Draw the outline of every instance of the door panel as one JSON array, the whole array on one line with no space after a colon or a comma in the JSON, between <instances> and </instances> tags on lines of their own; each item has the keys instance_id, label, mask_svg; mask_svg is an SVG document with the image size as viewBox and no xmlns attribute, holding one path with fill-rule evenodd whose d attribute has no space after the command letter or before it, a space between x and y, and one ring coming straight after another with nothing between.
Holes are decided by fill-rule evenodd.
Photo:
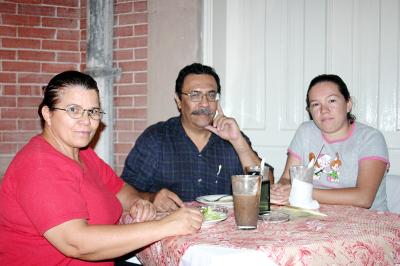
<instances>
[{"instance_id":1,"label":"door panel","mask_svg":"<svg viewBox=\"0 0 400 266\"><path fill-rule=\"evenodd\" d=\"M380 129L385 136L389 147L391 166L390 174L400 174L400 165L393 162L400 162L400 98L399 91L400 69L400 43L400 1L394 0L272 0L240 0L218 1L204 0L204 23L209 26L204 28L204 63L213 65L221 77L222 87L222 105L226 114L235 117L243 130L250 138L257 152L275 166L277 177L282 172L286 158L286 150L297 128L302 121L308 120L308 115L305 109L305 96L310 79L321 73L334 73L342 77L347 84L354 101L353 112L359 121Z\"/></svg>"}]
</instances>

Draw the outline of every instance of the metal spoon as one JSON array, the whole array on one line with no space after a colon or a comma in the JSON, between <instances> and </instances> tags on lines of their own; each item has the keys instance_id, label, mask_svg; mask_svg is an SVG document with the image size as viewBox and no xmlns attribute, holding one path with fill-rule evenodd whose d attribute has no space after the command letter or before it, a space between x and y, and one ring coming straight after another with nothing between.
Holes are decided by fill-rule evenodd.
<instances>
[{"instance_id":1,"label":"metal spoon","mask_svg":"<svg viewBox=\"0 0 400 266\"><path fill-rule=\"evenodd\" d=\"M229 195L224 195L219 197L215 199L210 200L212 199L207 199L203 198L204 201L211 202L217 202L223 198L226 197L231 196Z\"/></svg>"}]
</instances>

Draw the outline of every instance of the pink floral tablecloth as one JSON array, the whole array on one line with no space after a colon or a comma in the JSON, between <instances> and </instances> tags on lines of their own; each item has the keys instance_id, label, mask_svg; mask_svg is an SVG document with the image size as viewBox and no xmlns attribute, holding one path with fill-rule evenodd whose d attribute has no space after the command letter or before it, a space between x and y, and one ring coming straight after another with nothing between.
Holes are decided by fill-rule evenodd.
<instances>
[{"instance_id":1,"label":"pink floral tablecloth","mask_svg":"<svg viewBox=\"0 0 400 266\"><path fill-rule=\"evenodd\" d=\"M188 248L192 245L204 244L235 248L243 248L259 250L263 252L278 265L393 265L400 264L400 215L387 212L383 213L350 206L328 205L321 205L320 212L327 214L327 217L314 216L295 218L287 222L275 224L259 221L257 229L248 231L237 230L232 209L229 213L229 217L224 221L209 227L203 228L197 233L193 235L166 238L143 249L137 256L144 265L178 265L181 257Z\"/></svg>"}]
</instances>

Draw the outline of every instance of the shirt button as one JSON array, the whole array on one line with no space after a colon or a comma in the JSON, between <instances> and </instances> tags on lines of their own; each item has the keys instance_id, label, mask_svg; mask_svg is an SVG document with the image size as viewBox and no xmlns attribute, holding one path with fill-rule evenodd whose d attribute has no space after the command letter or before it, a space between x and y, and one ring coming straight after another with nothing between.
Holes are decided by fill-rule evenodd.
<instances>
[{"instance_id":1,"label":"shirt button","mask_svg":"<svg viewBox=\"0 0 400 266\"><path fill-rule=\"evenodd\" d=\"M197 180L199 183L203 181L202 180L201 178Z\"/></svg>"},{"instance_id":2,"label":"shirt button","mask_svg":"<svg viewBox=\"0 0 400 266\"><path fill-rule=\"evenodd\" d=\"M198 157L202 157L202 154L200 153L199 152Z\"/></svg>"}]
</instances>

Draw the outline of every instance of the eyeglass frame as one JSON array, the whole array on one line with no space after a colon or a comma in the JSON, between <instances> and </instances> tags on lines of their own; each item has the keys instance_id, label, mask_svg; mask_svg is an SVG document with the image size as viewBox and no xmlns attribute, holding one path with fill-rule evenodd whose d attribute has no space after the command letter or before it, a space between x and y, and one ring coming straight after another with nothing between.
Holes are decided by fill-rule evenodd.
<instances>
[{"instance_id":1,"label":"eyeglass frame","mask_svg":"<svg viewBox=\"0 0 400 266\"><path fill-rule=\"evenodd\" d=\"M220 94L215 90L213 90L206 92L203 93L203 92L195 90L193 90L188 93L180 92L181 95L185 95L189 96L189 100L192 102L201 102L204 96L206 96L207 101L212 102L217 102L215 101L219 100ZM197 93L202 96L201 97L198 101L196 101L192 100L193 94L193 93ZM215 99L213 100L209 98L209 93L215 93Z\"/></svg>"},{"instance_id":2,"label":"eyeglass frame","mask_svg":"<svg viewBox=\"0 0 400 266\"><path fill-rule=\"evenodd\" d=\"M106 113L99 108L95 107L95 108L88 109L84 109L82 106L72 104L74 105L69 105L64 108L54 107L50 109L55 110L60 110L65 111L70 118L75 119L80 119L84 116L85 110L87 113L89 118L90 118L97 121L102 119L103 115L106 114ZM77 107L81 109L83 109L82 110L79 117L74 117L72 116L73 114L67 109L73 107ZM101 116L97 119L92 117L93 113L89 112L94 110L99 110L99 116Z\"/></svg>"}]
</instances>

